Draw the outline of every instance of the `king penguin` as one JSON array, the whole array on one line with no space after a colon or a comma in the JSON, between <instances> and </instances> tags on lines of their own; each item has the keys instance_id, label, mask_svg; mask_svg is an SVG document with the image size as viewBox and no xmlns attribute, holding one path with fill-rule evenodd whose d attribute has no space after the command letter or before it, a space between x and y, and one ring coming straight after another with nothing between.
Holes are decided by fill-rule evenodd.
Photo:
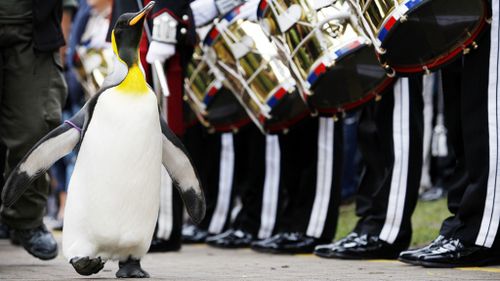
<instances>
[{"instance_id":1,"label":"king penguin","mask_svg":"<svg viewBox=\"0 0 500 281\"><path fill-rule=\"evenodd\" d=\"M107 77L100 91L84 105L78 113L44 137L33 147L12 172L6 182L2 195L4 204L10 206L18 199L32 181L44 174L56 161L74 149L78 152L73 174L69 184L63 232L63 253L79 274L89 275L99 272L107 260L119 260L119 268L116 277L150 277L141 267L140 260L147 252L152 239L159 209L161 169L165 168L179 190L188 212L195 222L201 221L205 212L205 203L198 176L182 144L169 129L159 113L156 96L146 82L139 61L138 48L145 18L155 3L151 2L137 13L127 13L120 16L112 32L112 44L115 55L114 72Z\"/></svg>"}]
</instances>

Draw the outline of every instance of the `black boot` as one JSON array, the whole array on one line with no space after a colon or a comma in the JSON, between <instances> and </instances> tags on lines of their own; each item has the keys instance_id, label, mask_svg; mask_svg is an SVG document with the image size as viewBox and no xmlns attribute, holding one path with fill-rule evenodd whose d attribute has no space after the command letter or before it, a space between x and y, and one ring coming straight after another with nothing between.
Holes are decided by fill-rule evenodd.
<instances>
[{"instance_id":1,"label":"black boot","mask_svg":"<svg viewBox=\"0 0 500 281\"><path fill-rule=\"evenodd\" d=\"M13 229L10 234L13 243L17 242L21 245L32 255L40 259L44 260L48 260L52 259L56 257L58 253L58 246L52 234L48 231L44 224L40 226L32 229L21 230L17 229Z\"/></svg>"}]
</instances>

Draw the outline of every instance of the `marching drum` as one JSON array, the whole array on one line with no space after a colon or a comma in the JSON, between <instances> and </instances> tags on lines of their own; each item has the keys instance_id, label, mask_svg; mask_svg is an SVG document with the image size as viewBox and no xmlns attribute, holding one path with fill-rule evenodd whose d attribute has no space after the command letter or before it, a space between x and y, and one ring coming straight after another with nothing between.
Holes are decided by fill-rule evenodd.
<instances>
[{"instance_id":1,"label":"marching drum","mask_svg":"<svg viewBox=\"0 0 500 281\"><path fill-rule=\"evenodd\" d=\"M448 62L462 52L467 53L470 47L477 47L474 41L487 22L488 7L484 0L349 0L363 23L365 30L370 36L379 55L380 61L388 72L396 72L400 74L421 72L433 70Z\"/></svg>"},{"instance_id":2,"label":"marching drum","mask_svg":"<svg viewBox=\"0 0 500 281\"><path fill-rule=\"evenodd\" d=\"M185 88L184 100L188 103L200 122L206 127L220 132L233 131L250 122L250 120L240 103L233 94L231 89L223 85L224 76L213 64L213 58L209 58L209 54L204 54L201 48L197 45L191 61L187 66L187 73L184 84Z\"/></svg>"},{"instance_id":3,"label":"marching drum","mask_svg":"<svg viewBox=\"0 0 500 281\"><path fill-rule=\"evenodd\" d=\"M294 79L274 46L258 24L242 18L240 14L240 6L215 21L214 27L210 30L204 41L204 45L214 51L217 57L217 64L227 78L225 82L229 83L234 90L237 97L244 106L251 118L263 132L273 133L283 131L296 122L310 114L307 106L303 101L299 93Z\"/></svg>"},{"instance_id":4,"label":"marching drum","mask_svg":"<svg viewBox=\"0 0 500 281\"><path fill-rule=\"evenodd\" d=\"M387 86L391 83L392 79L388 77L378 61L374 50L369 39L358 26L356 18L351 11L350 6L340 1L288 0L261 0L257 14L260 20L261 26L271 35L278 46L286 53L289 60L289 65L304 94L304 99L321 114L333 114L354 108L366 102L377 95Z\"/></svg>"}]
</instances>

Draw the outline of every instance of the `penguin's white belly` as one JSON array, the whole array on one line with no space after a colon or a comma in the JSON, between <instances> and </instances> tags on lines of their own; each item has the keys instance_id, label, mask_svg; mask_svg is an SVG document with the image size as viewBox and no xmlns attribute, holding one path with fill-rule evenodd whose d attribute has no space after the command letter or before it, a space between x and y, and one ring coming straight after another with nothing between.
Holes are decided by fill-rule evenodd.
<instances>
[{"instance_id":1,"label":"penguin's white belly","mask_svg":"<svg viewBox=\"0 0 500 281\"><path fill-rule=\"evenodd\" d=\"M129 256L140 258L148 251L158 214L161 170L161 132L155 95L128 95L115 92L113 88L102 93L94 109L93 116L82 142L73 174L69 185L63 232L63 252L68 259L79 256L100 257L104 259L114 259L125 260Z\"/></svg>"}]
</instances>

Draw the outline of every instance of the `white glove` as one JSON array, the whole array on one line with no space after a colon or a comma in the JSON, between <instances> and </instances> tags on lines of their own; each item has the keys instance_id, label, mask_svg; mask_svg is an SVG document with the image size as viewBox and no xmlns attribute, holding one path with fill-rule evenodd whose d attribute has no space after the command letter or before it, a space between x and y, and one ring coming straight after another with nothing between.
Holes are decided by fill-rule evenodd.
<instances>
[{"instance_id":1,"label":"white glove","mask_svg":"<svg viewBox=\"0 0 500 281\"><path fill-rule=\"evenodd\" d=\"M152 41L150 44L146 57L146 61L151 64L155 62L154 61L158 60L162 63L163 63L168 59L175 54L175 45L173 44L165 43L156 41Z\"/></svg>"},{"instance_id":2,"label":"white glove","mask_svg":"<svg viewBox=\"0 0 500 281\"><path fill-rule=\"evenodd\" d=\"M214 0L198 0L191 2L190 6L193 13L194 20L195 24L196 27L201 26L209 22L219 15L218 14L218 13Z\"/></svg>"}]
</instances>

